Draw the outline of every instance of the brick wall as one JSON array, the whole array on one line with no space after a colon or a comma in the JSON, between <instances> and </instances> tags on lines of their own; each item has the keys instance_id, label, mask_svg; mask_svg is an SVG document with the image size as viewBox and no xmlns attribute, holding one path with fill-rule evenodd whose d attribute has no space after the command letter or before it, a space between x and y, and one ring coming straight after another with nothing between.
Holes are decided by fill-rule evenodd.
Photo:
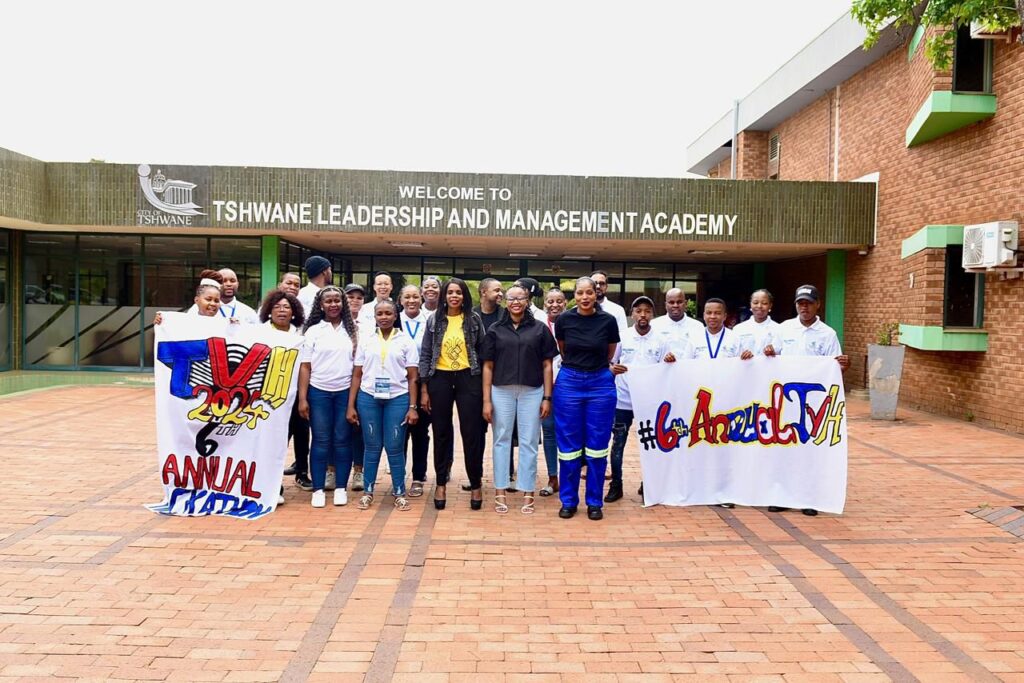
<instances>
[{"instance_id":1,"label":"brick wall","mask_svg":"<svg viewBox=\"0 0 1024 683\"><path fill-rule=\"evenodd\" d=\"M737 179L766 179L768 160L768 143L769 133L760 131L744 131L738 136L737 155Z\"/></svg>"},{"instance_id":2,"label":"brick wall","mask_svg":"<svg viewBox=\"0 0 1024 683\"><path fill-rule=\"evenodd\" d=\"M829 111L839 106L839 180L853 180L878 171L879 182L877 243L867 256L849 253L844 347L853 362L846 379L851 386L863 385L866 349L881 324L894 319L913 324L941 325L944 250L928 250L902 262L900 258L901 242L927 224L969 224L1001 219L1024 221L1024 156L1019 151L1024 129L1024 51L1018 44L994 43L994 89L999 101L996 117L913 148L905 148L905 130L930 89L949 89L949 74L935 74L919 49L908 63L906 44L841 84L839 92L824 96L780 125L781 179L824 179L830 176ZM990 337L987 353L929 352L907 349L901 403L1024 433L1024 411L1018 399L1024 391L1024 365L1019 361L1024 335L1024 279L1004 280L996 274L986 276L984 326ZM914 289L909 284L909 273L915 273Z\"/></svg>"}]
</instances>

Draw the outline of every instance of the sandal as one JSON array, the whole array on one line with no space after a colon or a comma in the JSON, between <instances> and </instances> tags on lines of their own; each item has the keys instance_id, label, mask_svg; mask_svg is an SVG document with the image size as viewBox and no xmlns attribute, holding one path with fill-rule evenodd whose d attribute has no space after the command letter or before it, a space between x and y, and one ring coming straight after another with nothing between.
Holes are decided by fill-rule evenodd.
<instances>
[{"instance_id":1,"label":"sandal","mask_svg":"<svg viewBox=\"0 0 1024 683\"><path fill-rule=\"evenodd\" d=\"M535 512L534 503L534 495L531 493L524 493L524 503L521 509L521 513L525 515L532 514Z\"/></svg>"},{"instance_id":2,"label":"sandal","mask_svg":"<svg viewBox=\"0 0 1024 683\"><path fill-rule=\"evenodd\" d=\"M548 484L539 491L539 495L543 497L549 497L553 495L556 491L558 487L557 481L557 477L549 477Z\"/></svg>"},{"instance_id":3,"label":"sandal","mask_svg":"<svg viewBox=\"0 0 1024 683\"><path fill-rule=\"evenodd\" d=\"M367 509L371 506L373 499L373 494L364 494L360 499L358 503L358 509L363 510Z\"/></svg>"},{"instance_id":4,"label":"sandal","mask_svg":"<svg viewBox=\"0 0 1024 683\"><path fill-rule=\"evenodd\" d=\"M394 506L397 510L402 511L407 511L411 509L411 506L407 498L403 496L397 496L394 502Z\"/></svg>"},{"instance_id":5,"label":"sandal","mask_svg":"<svg viewBox=\"0 0 1024 683\"><path fill-rule=\"evenodd\" d=\"M409 492L409 497L421 497L424 492L424 483L422 482L414 481L411 486Z\"/></svg>"},{"instance_id":6,"label":"sandal","mask_svg":"<svg viewBox=\"0 0 1024 683\"><path fill-rule=\"evenodd\" d=\"M506 494L502 493L503 494L495 494L495 512L499 514L506 514L509 510L506 498Z\"/></svg>"}]
</instances>

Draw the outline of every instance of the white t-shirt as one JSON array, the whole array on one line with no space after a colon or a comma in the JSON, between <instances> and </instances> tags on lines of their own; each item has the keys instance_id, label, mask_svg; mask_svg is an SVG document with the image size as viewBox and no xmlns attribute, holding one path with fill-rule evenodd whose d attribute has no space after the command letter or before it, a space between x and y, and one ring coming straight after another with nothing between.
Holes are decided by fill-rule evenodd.
<instances>
[{"instance_id":1,"label":"white t-shirt","mask_svg":"<svg viewBox=\"0 0 1024 683\"><path fill-rule=\"evenodd\" d=\"M661 362L669 352L668 343L650 329L645 335L638 334L635 326L626 331L613 358L613 363L624 365L629 368L640 366L655 365ZM631 398L629 392L627 372L615 376L617 395L617 409L626 410L632 410Z\"/></svg>"},{"instance_id":2,"label":"white t-shirt","mask_svg":"<svg viewBox=\"0 0 1024 683\"><path fill-rule=\"evenodd\" d=\"M403 310L400 314L401 330L412 339L419 349L422 345L423 339L427 324L432 316L422 308L415 318L409 318Z\"/></svg>"},{"instance_id":3,"label":"white t-shirt","mask_svg":"<svg viewBox=\"0 0 1024 683\"><path fill-rule=\"evenodd\" d=\"M377 378L387 377L390 381L389 399L409 393L407 369L411 367L418 367L419 359L418 343L396 327L386 342L378 331L362 335L354 364L363 368L360 390L374 396Z\"/></svg>"},{"instance_id":4,"label":"white t-shirt","mask_svg":"<svg viewBox=\"0 0 1024 683\"><path fill-rule=\"evenodd\" d=\"M673 320L666 314L651 321L652 332L659 335L668 342L670 348L677 359L690 358L691 347L690 336L696 334L703 334L704 326L701 322L685 315L678 321Z\"/></svg>"},{"instance_id":5,"label":"white t-shirt","mask_svg":"<svg viewBox=\"0 0 1024 683\"><path fill-rule=\"evenodd\" d=\"M778 335L779 324L769 317L761 323L757 323L753 317L735 326L731 331L740 339L741 351L751 351L755 356L763 353L765 347L769 345L777 347L779 342Z\"/></svg>"},{"instance_id":6,"label":"white t-shirt","mask_svg":"<svg viewBox=\"0 0 1024 683\"><path fill-rule=\"evenodd\" d=\"M606 298L600 305L600 309L614 317L619 327L620 338L624 336L628 327L628 320L624 308L610 299Z\"/></svg>"},{"instance_id":7,"label":"white t-shirt","mask_svg":"<svg viewBox=\"0 0 1024 683\"><path fill-rule=\"evenodd\" d=\"M287 333L290 334L298 334L300 333L298 328L291 324L289 324L289 329ZM282 330L278 330L269 319L264 325L272 329L283 332Z\"/></svg>"},{"instance_id":8,"label":"white t-shirt","mask_svg":"<svg viewBox=\"0 0 1024 683\"><path fill-rule=\"evenodd\" d=\"M553 380L556 378L560 369L562 361L561 355L556 355L552 360L552 366ZM554 338L555 336L555 331L554 329L555 321L549 320L546 314L536 320L543 322ZM557 337L556 339L556 346L557 344Z\"/></svg>"},{"instance_id":9,"label":"white t-shirt","mask_svg":"<svg viewBox=\"0 0 1024 683\"><path fill-rule=\"evenodd\" d=\"M692 347L689 357L695 359L708 359L731 358L740 356L742 352L739 339L732 330L723 326L718 334L711 334L706 328L697 333L690 334L689 340Z\"/></svg>"},{"instance_id":10,"label":"white t-shirt","mask_svg":"<svg viewBox=\"0 0 1024 683\"><path fill-rule=\"evenodd\" d=\"M305 319L308 319L313 306L316 295L321 288L310 281L308 284L301 288L297 296L298 300L302 305Z\"/></svg>"},{"instance_id":11,"label":"white t-shirt","mask_svg":"<svg viewBox=\"0 0 1024 683\"><path fill-rule=\"evenodd\" d=\"M219 313L220 317L229 318L235 318L244 324L252 324L256 325L260 324L259 318L256 311L243 302L235 298L230 304L222 302L219 309ZM198 314L198 306L195 304L186 312Z\"/></svg>"},{"instance_id":12,"label":"white t-shirt","mask_svg":"<svg viewBox=\"0 0 1024 683\"><path fill-rule=\"evenodd\" d=\"M808 356L820 356L833 357L842 355L842 350L835 331L817 317L811 326L804 326L797 316L780 324L777 333L780 341L774 350L781 355Z\"/></svg>"},{"instance_id":13,"label":"white t-shirt","mask_svg":"<svg viewBox=\"0 0 1024 683\"><path fill-rule=\"evenodd\" d=\"M340 324L335 328L329 321L322 321L307 331L300 362L311 364L310 385L323 391L337 392L350 388L353 365L353 344L344 326Z\"/></svg>"}]
</instances>

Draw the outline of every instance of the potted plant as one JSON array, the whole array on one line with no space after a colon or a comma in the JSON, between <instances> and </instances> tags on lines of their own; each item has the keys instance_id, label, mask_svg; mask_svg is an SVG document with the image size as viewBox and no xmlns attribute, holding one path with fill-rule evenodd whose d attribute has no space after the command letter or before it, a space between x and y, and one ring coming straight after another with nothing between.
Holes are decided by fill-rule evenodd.
<instances>
[{"instance_id":1,"label":"potted plant","mask_svg":"<svg viewBox=\"0 0 1024 683\"><path fill-rule=\"evenodd\" d=\"M899 322L885 322L879 328L876 334L876 344L868 344L868 376L871 418L882 420L895 420L905 352L905 347L898 343Z\"/></svg>"}]
</instances>

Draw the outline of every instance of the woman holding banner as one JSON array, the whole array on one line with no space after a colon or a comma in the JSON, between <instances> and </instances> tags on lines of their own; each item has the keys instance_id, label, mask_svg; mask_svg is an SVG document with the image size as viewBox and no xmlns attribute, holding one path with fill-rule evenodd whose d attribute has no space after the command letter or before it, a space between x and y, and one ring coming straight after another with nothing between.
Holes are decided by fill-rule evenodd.
<instances>
[{"instance_id":1,"label":"woman holding banner","mask_svg":"<svg viewBox=\"0 0 1024 683\"><path fill-rule=\"evenodd\" d=\"M576 307L558 317L555 323L555 334L562 358L562 365L553 392L553 406L555 418L555 432L558 448L561 508L558 516L567 520L575 515L579 501L579 487L584 454L587 462L586 499L589 520L603 519L602 509L605 473L616 404L616 391L610 363L620 339L618 323L615 318L597 307L597 287L593 279L584 276L576 281L575 295Z\"/></svg>"},{"instance_id":2,"label":"woman holding banner","mask_svg":"<svg viewBox=\"0 0 1024 683\"><path fill-rule=\"evenodd\" d=\"M270 291L260 306L259 318L262 323L279 331L298 335L305 320L305 314L301 303L295 295L282 289ZM288 439L293 442L295 455L294 470L296 486L305 490L312 490L312 484L308 477L309 461L310 428L308 420L299 414L298 400L293 405L288 427Z\"/></svg>"},{"instance_id":3,"label":"woman holding banner","mask_svg":"<svg viewBox=\"0 0 1024 683\"><path fill-rule=\"evenodd\" d=\"M349 311L346 298L340 288L329 284L317 292L311 311L303 329L306 338L299 371L298 394L299 414L310 421L312 429L311 468L313 486L312 507L325 507L325 484L327 464L334 464L336 474L334 505L345 505L347 501L347 486L352 464L351 428L346 416L352 380L353 362L358 340L356 325Z\"/></svg>"},{"instance_id":4,"label":"woman holding banner","mask_svg":"<svg viewBox=\"0 0 1024 683\"><path fill-rule=\"evenodd\" d=\"M196 314L205 317L213 317L219 315L221 304L221 289L223 277L217 270L207 269L200 272L200 282L195 291L194 300ZM159 325L162 321L162 313L158 311L154 319L154 324ZM237 322L236 318L231 321Z\"/></svg>"},{"instance_id":5,"label":"woman holding banner","mask_svg":"<svg viewBox=\"0 0 1024 683\"><path fill-rule=\"evenodd\" d=\"M396 510L403 511L411 509L405 490L405 449L406 425L414 425L418 419L416 398L419 352L415 342L397 326L399 309L392 300L386 299L373 304L376 328L373 332L365 331L354 362L353 387L348 397L347 420L361 427L365 447L363 461L364 493L358 504L359 509L368 509L372 503L382 448L386 451L389 464Z\"/></svg>"},{"instance_id":6,"label":"woman holding banner","mask_svg":"<svg viewBox=\"0 0 1024 683\"><path fill-rule=\"evenodd\" d=\"M774 352L774 346L777 342L777 336L779 324L769 317L773 304L773 295L766 289L758 289L751 294L750 305L752 317L737 325L733 329L734 336L738 337L742 351L741 358L748 359L763 353L770 355L769 351Z\"/></svg>"}]
</instances>

